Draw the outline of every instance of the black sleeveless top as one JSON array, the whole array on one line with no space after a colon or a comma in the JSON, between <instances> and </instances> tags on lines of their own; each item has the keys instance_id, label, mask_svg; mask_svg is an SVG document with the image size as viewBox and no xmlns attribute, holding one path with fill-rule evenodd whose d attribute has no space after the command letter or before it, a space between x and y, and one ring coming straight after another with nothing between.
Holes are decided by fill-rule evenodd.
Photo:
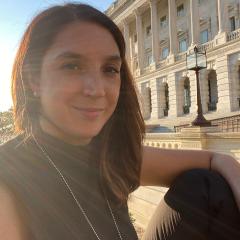
<instances>
[{"instance_id":1,"label":"black sleeveless top","mask_svg":"<svg viewBox=\"0 0 240 240\"><path fill-rule=\"evenodd\" d=\"M35 240L95 240L97 239L60 176L44 155L39 149L31 137L24 141L22 135L19 136L0 146L0 181L4 183L14 195L20 212L21 219L28 234L28 239ZM99 178L99 168L95 160L96 154L92 154L91 145L85 146L77 146L71 145L40 131L36 135L38 141L44 148L65 177L78 200L81 204L99 236L103 240L107 240L119 239L118 234L101 188ZM136 240L137 236L129 216L127 205L117 206L110 201L111 206L122 236L124 240Z\"/></svg>"}]
</instances>

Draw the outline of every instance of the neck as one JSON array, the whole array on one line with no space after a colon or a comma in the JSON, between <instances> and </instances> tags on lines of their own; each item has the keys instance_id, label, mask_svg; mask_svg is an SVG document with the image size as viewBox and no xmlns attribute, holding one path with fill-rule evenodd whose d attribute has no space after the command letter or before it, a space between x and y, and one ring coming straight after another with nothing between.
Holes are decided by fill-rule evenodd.
<instances>
[{"instance_id":1,"label":"neck","mask_svg":"<svg viewBox=\"0 0 240 240\"><path fill-rule=\"evenodd\" d=\"M46 133L63 141L72 145L86 145L90 143L91 139L80 139L76 137L69 135L71 134L66 133L55 124L49 119L46 117L42 115L39 118L39 124L42 131Z\"/></svg>"}]
</instances>

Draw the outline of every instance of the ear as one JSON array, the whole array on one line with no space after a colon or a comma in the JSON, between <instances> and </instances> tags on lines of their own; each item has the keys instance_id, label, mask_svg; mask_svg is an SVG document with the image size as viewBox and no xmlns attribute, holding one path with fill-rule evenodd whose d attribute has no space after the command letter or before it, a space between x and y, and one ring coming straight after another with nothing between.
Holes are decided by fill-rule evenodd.
<instances>
[{"instance_id":1,"label":"ear","mask_svg":"<svg viewBox=\"0 0 240 240\"><path fill-rule=\"evenodd\" d=\"M34 77L30 76L29 78L28 76L28 81L29 87L35 97L39 97L40 95L40 87L39 80L41 80L37 77Z\"/></svg>"}]
</instances>

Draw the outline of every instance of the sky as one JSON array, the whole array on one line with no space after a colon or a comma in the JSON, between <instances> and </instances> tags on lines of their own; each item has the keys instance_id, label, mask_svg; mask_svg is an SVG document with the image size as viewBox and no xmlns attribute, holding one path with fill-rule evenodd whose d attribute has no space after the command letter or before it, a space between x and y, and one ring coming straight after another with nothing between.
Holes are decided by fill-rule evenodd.
<instances>
[{"instance_id":1,"label":"sky","mask_svg":"<svg viewBox=\"0 0 240 240\"><path fill-rule=\"evenodd\" d=\"M68 1L58 0L1 0L0 0L0 4L3 1L5 2L0 5L0 112L7 110L12 106L12 102L11 98L10 87L11 83L10 82L11 71L14 58L21 38L27 26L30 22L33 17L42 10L52 5L61 4ZM102 11L106 10L114 0L86 0L77 1L79 0L73 2L87 3L93 6Z\"/></svg>"}]
</instances>

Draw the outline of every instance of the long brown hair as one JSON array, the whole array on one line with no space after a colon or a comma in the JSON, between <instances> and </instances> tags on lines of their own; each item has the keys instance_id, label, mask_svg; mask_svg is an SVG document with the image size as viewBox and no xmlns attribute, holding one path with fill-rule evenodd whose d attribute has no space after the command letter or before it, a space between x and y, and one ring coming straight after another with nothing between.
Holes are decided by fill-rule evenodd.
<instances>
[{"instance_id":1,"label":"long brown hair","mask_svg":"<svg viewBox=\"0 0 240 240\"><path fill-rule=\"evenodd\" d=\"M40 74L42 60L46 52L53 42L56 35L61 30L68 24L78 21L87 21L96 23L108 30L114 38L118 46L122 60L120 94L117 106L112 116L95 139L98 144L101 178L102 182L106 185L108 190L122 203L126 203L129 193L136 189L139 184L142 154L142 143L145 130L144 121L141 114L133 79L126 62L125 55L125 43L121 32L114 22L100 11L86 4L78 4L70 3L65 5L52 7L44 11L35 17L28 27L23 37L18 50L14 64L12 74L12 95L14 106L13 110L14 114L16 132L22 132L27 135L30 135L38 120L39 110L39 100L34 97L29 82L34 80L34 76Z\"/></svg>"}]
</instances>

